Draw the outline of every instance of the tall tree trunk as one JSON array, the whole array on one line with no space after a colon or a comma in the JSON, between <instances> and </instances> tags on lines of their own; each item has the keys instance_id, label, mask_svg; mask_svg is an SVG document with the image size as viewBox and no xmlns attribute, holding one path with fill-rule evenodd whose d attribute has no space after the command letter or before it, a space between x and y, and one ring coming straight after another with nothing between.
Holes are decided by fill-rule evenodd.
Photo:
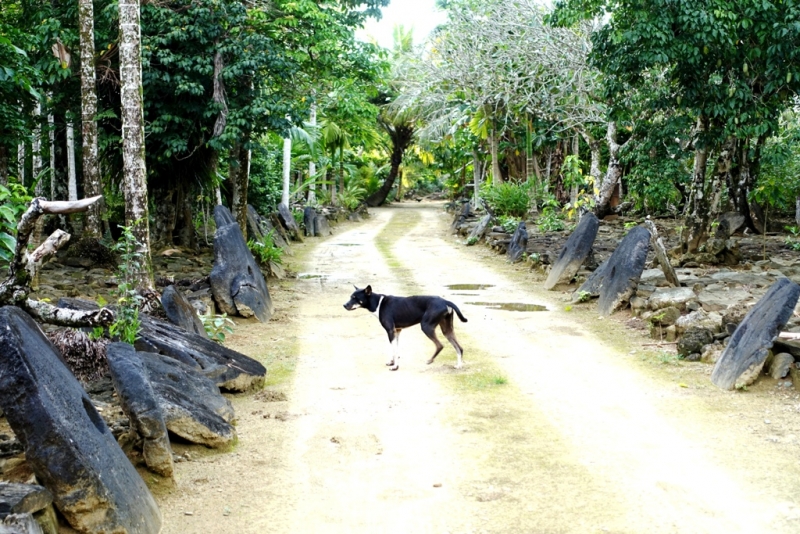
<instances>
[{"instance_id":1,"label":"tall tree trunk","mask_svg":"<svg viewBox=\"0 0 800 534\"><path fill-rule=\"evenodd\" d=\"M311 204L316 203L316 182L315 178L316 172L316 164L313 158L309 161L309 179L310 181L307 200ZM316 127L317 123L317 108L316 104L311 104L310 111L309 123L312 127Z\"/></svg>"},{"instance_id":2,"label":"tall tree trunk","mask_svg":"<svg viewBox=\"0 0 800 534\"><path fill-rule=\"evenodd\" d=\"M0 145L0 185L4 186L8 186L8 151L6 146Z\"/></svg>"},{"instance_id":3,"label":"tall tree trunk","mask_svg":"<svg viewBox=\"0 0 800 534\"><path fill-rule=\"evenodd\" d=\"M474 189L473 194L473 205L476 209L480 204L480 194L481 180L483 173L483 165L480 159L480 154L477 146L473 146L472 152L473 166L473 184Z\"/></svg>"},{"instance_id":4,"label":"tall tree trunk","mask_svg":"<svg viewBox=\"0 0 800 534\"><path fill-rule=\"evenodd\" d=\"M342 193L344 190L344 170L343 153L344 147L342 142L339 148L339 193Z\"/></svg>"},{"instance_id":5,"label":"tall tree trunk","mask_svg":"<svg viewBox=\"0 0 800 534\"><path fill-rule=\"evenodd\" d=\"M173 188L168 189L158 188L153 190L155 208L154 221L154 226L152 234L152 243L154 248L157 249L170 247L174 245L173 236L175 231L176 223L177 207L176 190Z\"/></svg>"},{"instance_id":6,"label":"tall tree trunk","mask_svg":"<svg viewBox=\"0 0 800 534\"><path fill-rule=\"evenodd\" d=\"M192 188L182 183L177 186L175 206L175 222L173 235L175 236L174 243L179 246L185 247L194 250L197 248L197 239L194 224L194 215L195 209L199 207L195 201L192 192Z\"/></svg>"},{"instance_id":7,"label":"tall tree trunk","mask_svg":"<svg viewBox=\"0 0 800 534\"><path fill-rule=\"evenodd\" d=\"M232 214L239 225L246 241L247 237L247 191L249 179L250 155L250 150L243 148L249 144L249 137L246 137L237 151L238 169L235 175L235 179L232 183L232 193L231 208Z\"/></svg>"},{"instance_id":8,"label":"tall tree trunk","mask_svg":"<svg viewBox=\"0 0 800 534\"><path fill-rule=\"evenodd\" d=\"M147 181L145 155L141 70L141 44L140 5L139 0L119 0L120 42L119 46L122 120L123 181L126 223L139 243L138 251L141 255L144 268L137 275L137 282L141 288L153 289L154 285L151 265Z\"/></svg>"},{"instance_id":9,"label":"tall tree trunk","mask_svg":"<svg viewBox=\"0 0 800 534\"><path fill-rule=\"evenodd\" d=\"M573 208L574 209L577 204L579 189L579 184L572 184L570 191L570 203ZM572 139L572 153L580 163L580 149L579 136L575 135Z\"/></svg>"},{"instance_id":10,"label":"tall tree trunk","mask_svg":"<svg viewBox=\"0 0 800 534\"><path fill-rule=\"evenodd\" d=\"M50 192L49 197L50 200L56 200L55 160L55 153L56 149L55 140L55 119L52 112L47 115L48 127L49 155ZM48 100L52 102L52 93L48 93Z\"/></svg>"},{"instance_id":11,"label":"tall tree trunk","mask_svg":"<svg viewBox=\"0 0 800 534\"><path fill-rule=\"evenodd\" d=\"M625 145L618 144L617 135L617 127L616 122L610 121L607 126L606 140L608 144L609 152L609 157L607 171L601 183L596 186L595 203L595 213L600 219L609 213L609 203L615 188L620 181L623 169L620 159L620 151Z\"/></svg>"},{"instance_id":12,"label":"tall tree trunk","mask_svg":"<svg viewBox=\"0 0 800 534\"><path fill-rule=\"evenodd\" d=\"M67 115L67 120L66 131L67 141L68 195L68 200L73 201L77 200L78 196L77 187L75 151L74 134L74 130L71 116ZM93 234L87 237L100 237ZM84 224L84 229L87 227Z\"/></svg>"},{"instance_id":13,"label":"tall tree trunk","mask_svg":"<svg viewBox=\"0 0 800 534\"><path fill-rule=\"evenodd\" d=\"M281 201L285 206L289 207L290 180L291 172L291 157L292 143L291 138L287 136L283 142L283 169L282 167L283 175L282 192Z\"/></svg>"},{"instance_id":14,"label":"tall tree trunk","mask_svg":"<svg viewBox=\"0 0 800 534\"><path fill-rule=\"evenodd\" d=\"M84 196L91 197L102 194L98 161L97 130L96 116L97 111L96 76L95 60L93 0L79 0L79 19L81 74L81 113L83 188ZM100 238L102 234L101 221L101 209L105 205L102 199L90 207L86 213L83 233L83 237ZM120 1L120 11L123 6ZM136 8L138 12L138 0ZM72 121L68 121L71 127Z\"/></svg>"},{"instance_id":15,"label":"tall tree trunk","mask_svg":"<svg viewBox=\"0 0 800 534\"><path fill-rule=\"evenodd\" d=\"M490 133L489 142L490 140L490 145L492 172L492 184L497 185L502 184L503 180L500 168L499 159L499 136L493 123Z\"/></svg>"},{"instance_id":16,"label":"tall tree trunk","mask_svg":"<svg viewBox=\"0 0 800 534\"><path fill-rule=\"evenodd\" d=\"M32 141L32 175L34 180L38 179L42 170L41 137L41 116L42 112L41 103L37 100L33 111L34 125ZM43 192L43 185L41 180L37 180L35 188L35 196L42 196ZM34 239L34 243L38 246L40 239Z\"/></svg>"},{"instance_id":17,"label":"tall tree trunk","mask_svg":"<svg viewBox=\"0 0 800 534\"><path fill-rule=\"evenodd\" d=\"M707 237L708 217L708 201L705 189L707 163L709 155L709 148L704 145L698 145L695 149L695 156L690 196L688 206L688 212L685 223L686 231L685 247L688 253L696 253ZM697 137L701 137L708 127L708 123L706 117L699 117L697 124Z\"/></svg>"},{"instance_id":18,"label":"tall tree trunk","mask_svg":"<svg viewBox=\"0 0 800 534\"><path fill-rule=\"evenodd\" d=\"M19 184L24 185L25 181L25 143L19 143L17 150L17 176Z\"/></svg>"},{"instance_id":19,"label":"tall tree trunk","mask_svg":"<svg viewBox=\"0 0 800 534\"><path fill-rule=\"evenodd\" d=\"M797 195L795 201L795 221L798 228L800 228L800 195Z\"/></svg>"}]
</instances>

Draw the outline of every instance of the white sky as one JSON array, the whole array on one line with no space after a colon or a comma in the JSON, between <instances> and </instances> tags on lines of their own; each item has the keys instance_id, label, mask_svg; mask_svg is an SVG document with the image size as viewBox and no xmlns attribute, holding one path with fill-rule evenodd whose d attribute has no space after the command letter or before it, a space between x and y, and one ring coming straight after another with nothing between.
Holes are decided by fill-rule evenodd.
<instances>
[{"instance_id":1,"label":"white sky","mask_svg":"<svg viewBox=\"0 0 800 534\"><path fill-rule=\"evenodd\" d=\"M435 0L391 0L390 4L382 10L383 15L380 21L369 19L363 30L359 30L356 34L358 38L367 41L375 39L380 46L391 49L393 45L393 28L397 25L402 25L407 28L413 27L414 44L420 44L435 27L446 21L446 13L435 8Z\"/></svg>"}]
</instances>

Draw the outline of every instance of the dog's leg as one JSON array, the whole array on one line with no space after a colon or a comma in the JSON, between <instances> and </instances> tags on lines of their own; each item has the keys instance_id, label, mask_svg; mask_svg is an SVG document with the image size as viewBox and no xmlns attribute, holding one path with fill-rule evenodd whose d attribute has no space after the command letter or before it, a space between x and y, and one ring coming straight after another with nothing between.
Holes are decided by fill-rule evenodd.
<instances>
[{"instance_id":1,"label":"dog's leg","mask_svg":"<svg viewBox=\"0 0 800 534\"><path fill-rule=\"evenodd\" d=\"M463 364L463 350L455 337L453 325L453 313L448 313L440 324L442 331L446 338L452 345L456 351L457 355L457 360L456 369L462 368Z\"/></svg>"},{"instance_id":2,"label":"dog's leg","mask_svg":"<svg viewBox=\"0 0 800 534\"><path fill-rule=\"evenodd\" d=\"M395 329L393 337L391 340L391 344L393 352L391 361L388 365L390 366L390 370L394 371L398 370L399 366L399 336L402 329Z\"/></svg>"},{"instance_id":3,"label":"dog's leg","mask_svg":"<svg viewBox=\"0 0 800 534\"><path fill-rule=\"evenodd\" d=\"M421 326L422 330L429 339L435 344L436 348L435 352L432 356L427 362L427 364L431 364L443 348L443 346L436 335L435 329L437 325L426 321L422 321Z\"/></svg>"}]
</instances>

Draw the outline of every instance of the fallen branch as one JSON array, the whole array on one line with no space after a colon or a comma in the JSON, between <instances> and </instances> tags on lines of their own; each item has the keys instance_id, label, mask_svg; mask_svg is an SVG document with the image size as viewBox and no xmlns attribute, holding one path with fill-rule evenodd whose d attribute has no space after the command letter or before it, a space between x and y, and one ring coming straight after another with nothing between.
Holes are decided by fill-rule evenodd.
<instances>
[{"instance_id":1,"label":"fallen branch","mask_svg":"<svg viewBox=\"0 0 800 534\"><path fill-rule=\"evenodd\" d=\"M70 235L62 230L57 230L43 243L31 253L27 251L31 236L41 216L47 214L68 214L86 211L90 206L103 197L101 195L77 201L48 201L42 197L35 198L20 219L17 228L17 239L14 258L9 267L9 277L0 284L0 305L13 305L22 308L32 316L42 322L64 326L106 326L115 320L114 312L106 308L89 312L62 309L42 301L33 300L28 298L31 289L30 284L43 264L70 240Z\"/></svg>"}]
</instances>

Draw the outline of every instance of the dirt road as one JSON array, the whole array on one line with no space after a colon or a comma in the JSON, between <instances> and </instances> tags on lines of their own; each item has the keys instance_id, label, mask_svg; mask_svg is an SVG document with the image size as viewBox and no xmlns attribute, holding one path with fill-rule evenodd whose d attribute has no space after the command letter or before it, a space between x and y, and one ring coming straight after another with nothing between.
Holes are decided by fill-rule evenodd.
<instances>
[{"instance_id":1,"label":"dirt road","mask_svg":"<svg viewBox=\"0 0 800 534\"><path fill-rule=\"evenodd\" d=\"M241 323L230 345L266 362L272 376L266 392L233 398L238 417L239 443L232 452L220 454L189 449L192 460L178 464L176 486L159 492L167 533L494 533L733 533L800 532L799 397L768 381L748 392L724 393L709 385L707 365L676 362L671 355L644 351L641 340L615 320L599 319L589 306L568 310L558 294L546 293L532 275L458 244L447 230L449 221L438 204L416 204L375 210L370 221L346 227L296 260L301 279L275 287L273 296L281 310L270 324ZM465 350L465 369L454 370L455 354L449 344L433 365L425 365L433 346L417 328L402 332L400 371L388 372L389 343L377 322L366 310L345 311L342 306L355 284L390 294L439 294L457 303L470 322L456 322L456 333ZM548 311L503 311L485 303L543 304ZM455 284L487 284L483 289L448 289Z\"/></svg>"}]
</instances>

